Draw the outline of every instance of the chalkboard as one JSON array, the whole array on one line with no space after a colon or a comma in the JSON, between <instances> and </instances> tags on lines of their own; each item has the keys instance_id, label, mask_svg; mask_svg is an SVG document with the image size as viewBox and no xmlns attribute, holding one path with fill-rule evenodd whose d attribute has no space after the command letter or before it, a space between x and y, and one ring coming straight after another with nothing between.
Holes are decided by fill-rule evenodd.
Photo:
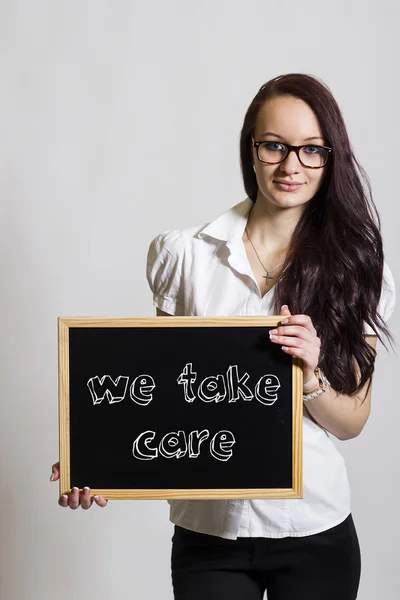
<instances>
[{"instance_id":1,"label":"chalkboard","mask_svg":"<svg viewBox=\"0 0 400 600\"><path fill-rule=\"evenodd\" d=\"M302 361L283 353L280 347L270 341L268 331L279 324L280 316L260 317L227 317L59 318L60 494L85 486L107 498L302 498Z\"/></svg>"}]
</instances>

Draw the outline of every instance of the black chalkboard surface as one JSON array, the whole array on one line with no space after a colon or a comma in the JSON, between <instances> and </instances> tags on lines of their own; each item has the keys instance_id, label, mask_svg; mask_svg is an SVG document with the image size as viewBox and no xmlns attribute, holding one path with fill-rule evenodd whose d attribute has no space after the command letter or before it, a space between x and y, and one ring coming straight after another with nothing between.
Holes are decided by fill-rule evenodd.
<instances>
[{"instance_id":1,"label":"black chalkboard surface","mask_svg":"<svg viewBox=\"0 0 400 600\"><path fill-rule=\"evenodd\" d=\"M278 324L281 316L265 317L201 317L97 318L59 318L60 494L66 493L73 487L89 486L93 492L111 498L264 498L302 497L302 466L301 445L302 423L302 362L283 353L280 348L269 340L268 330Z\"/></svg>"}]
</instances>

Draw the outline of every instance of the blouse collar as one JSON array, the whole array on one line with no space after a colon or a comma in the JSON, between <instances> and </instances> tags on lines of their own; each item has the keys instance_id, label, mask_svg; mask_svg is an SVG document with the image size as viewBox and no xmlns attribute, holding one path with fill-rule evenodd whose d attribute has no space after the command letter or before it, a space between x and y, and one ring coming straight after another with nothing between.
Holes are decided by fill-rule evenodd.
<instances>
[{"instance_id":1,"label":"blouse collar","mask_svg":"<svg viewBox=\"0 0 400 600\"><path fill-rule=\"evenodd\" d=\"M197 234L200 238L206 235L226 242L232 241L242 237L251 210L254 205L253 201L249 198L246 198L245 200L235 205L216 219L207 225Z\"/></svg>"}]
</instances>

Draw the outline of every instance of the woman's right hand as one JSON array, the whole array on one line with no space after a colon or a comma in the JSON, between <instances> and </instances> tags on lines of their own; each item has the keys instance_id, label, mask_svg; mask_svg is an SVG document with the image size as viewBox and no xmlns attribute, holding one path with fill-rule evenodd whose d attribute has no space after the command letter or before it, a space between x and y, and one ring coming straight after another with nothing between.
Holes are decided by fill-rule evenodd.
<instances>
[{"instance_id":1,"label":"woman's right hand","mask_svg":"<svg viewBox=\"0 0 400 600\"><path fill-rule=\"evenodd\" d=\"M102 496L98 495L91 497L90 492L90 488L85 487L81 493L78 488L74 487L70 493L61 496L58 501L59 505L63 507L69 507L74 510L81 506L85 510L89 509L94 501L99 507L104 507L108 504L108 500L104 499ZM58 481L60 474L59 470L60 468L59 462L52 465L52 473L50 477L50 481Z\"/></svg>"}]
</instances>

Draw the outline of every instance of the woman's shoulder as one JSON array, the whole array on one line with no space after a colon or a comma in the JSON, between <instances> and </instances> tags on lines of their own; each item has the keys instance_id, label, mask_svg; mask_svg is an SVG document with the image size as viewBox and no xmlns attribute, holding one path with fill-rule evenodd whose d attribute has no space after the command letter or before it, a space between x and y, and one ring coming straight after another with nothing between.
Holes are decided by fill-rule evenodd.
<instances>
[{"instance_id":1,"label":"woman's shoulder","mask_svg":"<svg viewBox=\"0 0 400 600\"><path fill-rule=\"evenodd\" d=\"M184 229L167 230L160 233L151 241L148 251L147 258L146 274L149 285L153 293L153 301L156 307L169 314L176 315L183 315L185 310L184 306L184 292L186 281L185 272L190 273L194 256L193 243L197 234L205 226L196 226ZM189 262L189 267L185 270L184 264Z\"/></svg>"},{"instance_id":2,"label":"woman's shoulder","mask_svg":"<svg viewBox=\"0 0 400 600\"><path fill-rule=\"evenodd\" d=\"M386 324L394 310L396 302L396 288L394 278L391 270L385 259L383 269L383 273L381 291L380 297L377 309L378 314ZM363 333L369 335L376 335L376 332L371 327L371 326L364 322L364 328Z\"/></svg>"},{"instance_id":3,"label":"woman's shoulder","mask_svg":"<svg viewBox=\"0 0 400 600\"><path fill-rule=\"evenodd\" d=\"M181 229L167 230L156 235L150 243L149 252L157 254L166 253L176 257L186 249L189 249L199 241L203 239L199 234L207 227L208 223L204 224Z\"/></svg>"},{"instance_id":4,"label":"woman's shoulder","mask_svg":"<svg viewBox=\"0 0 400 600\"><path fill-rule=\"evenodd\" d=\"M252 202L247 198L233 206L218 216L215 220L181 229L167 230L160 233L152 240L150 246L155 251L160 252L166 252L176 256L180 251L193 249L207 246L206 242L212 239L222 240L227 239L232 230L242 221L247 218Z\"/></svg>"},{"instance_id":5,"label":"woman's shoulder","mask_svg":"<svg viewBox=\"0 0 400 600\"><path fill-rule=\"evenodd\" d=\"M391 315L394 309L396 302L396 287L394 278L391 270L386 260L384 261L383 274L382 287L380 301L379 311L385 321L387 321Z\"/></svg>"},{"instance_id":6,"label":"woman's shoulder","mask_svg":"<svg viewBox=\"0 0 400 600\"><path fill-rule=\"evenodd\" d=\"M390 292L395 293L395 281L391 270L388 264L385 259L384 263L383 272L383 283L382 281L383 288L387 288L385 289Z\"/></svg>"},{"instance_id":7,"label":"woman's shoulder","mask_svg":"<svg viewBox=\"0 0 400 600\"><path fill-rule=\"evenodd\" d=\"M182 235L182 230L177 229L175 230L167 230L160 233L155 236L150 243L149 248L149 254L153 254L158 255L166 252L170 254L175 255L179 252L183 242Z\"/></svg>"}]
</instances>

